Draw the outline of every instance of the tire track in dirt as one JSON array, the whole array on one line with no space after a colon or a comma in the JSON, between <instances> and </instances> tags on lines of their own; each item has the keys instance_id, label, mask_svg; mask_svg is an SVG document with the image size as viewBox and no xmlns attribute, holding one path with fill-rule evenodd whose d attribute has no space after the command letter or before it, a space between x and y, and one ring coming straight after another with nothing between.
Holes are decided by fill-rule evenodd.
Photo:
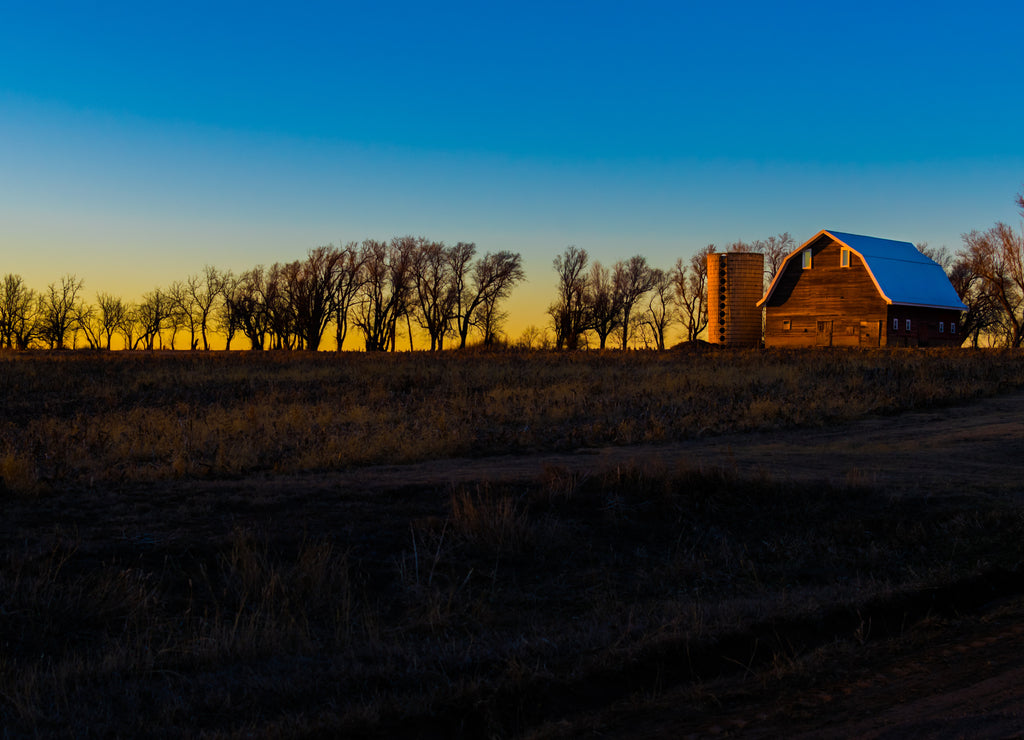
<instances>
[{"instance_id":1,"label":"tire track in dirt","mask_svg":"<svg viewBox=\"0 0 1024 740\"><path fill-rule=\"evenodd\" d=\"M894 492L949 494L969 491L1017 493L1024 478L1024 391L952 406L862 419L833 426L732 434L660 444L584 449L572 452L448 459L405 465L374 466L341 473L320 474L301 478L308 485L334 485L365 489L394 489L409 486L481 482L511 482L535 479L551 467L585 475L630 465L676 468L720 467L743 474L766 475L780 480L825 481L836 484L864 484Z\"/></svg>"}]
</instances>

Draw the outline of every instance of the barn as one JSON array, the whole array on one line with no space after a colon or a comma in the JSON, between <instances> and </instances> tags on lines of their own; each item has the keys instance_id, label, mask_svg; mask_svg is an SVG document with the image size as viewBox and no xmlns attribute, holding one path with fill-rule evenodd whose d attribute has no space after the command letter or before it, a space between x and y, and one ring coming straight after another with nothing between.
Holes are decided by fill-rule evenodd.
<instances>
[{"instance_id":1,"label":"barn","mask_svg":"<svg viewBox=\"0 0 1024 740\"><path fill-rule=\"evenodd\" d=\"M911 243L824 229L787 256L758 305L765 308L765 346L773 347L834 346L868 347L891 346L959 346L964 338L959 331L961 313L967 310L940 265L924 255Z\"/></svg>"}]
</instances>

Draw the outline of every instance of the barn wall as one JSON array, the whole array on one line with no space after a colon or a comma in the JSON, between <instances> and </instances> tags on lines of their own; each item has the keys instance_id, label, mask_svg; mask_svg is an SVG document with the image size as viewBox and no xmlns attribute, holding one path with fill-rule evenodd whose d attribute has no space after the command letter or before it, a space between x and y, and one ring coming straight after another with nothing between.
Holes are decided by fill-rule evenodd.
<instances>
[{"instance_id":1,"label":"barn wall","mask_svg":"<svg viewBox=\"0 0 1024 740\"><path fill-rule=\"evenodd\" d=\"M803 269L800 254L789 260L766 307L765 345L778 347L823 346L877 347L886 344L885 330L889 307L881 297L862 260L851 252L850 266L845 268L840 266L841 246L825 234L806 248L812 251L811 269Z\"/></svg>"},{"instance_id":2,"label":"barn wall","mask_svg":"<svg viewBox=\"0 0 1024 740\"><path fill-rule=\"evenodd\" d=\"M885 326L885 346L959 347L966 338L962 333L960 324L961 312L953 310L902 306L889 306L887 320ZM911 330L905 329L908 318L911 322ZM898 320L897 328L893 328L893 319ZM957 331L950 331L954 324Z\"/></svg>"}]
</instances>

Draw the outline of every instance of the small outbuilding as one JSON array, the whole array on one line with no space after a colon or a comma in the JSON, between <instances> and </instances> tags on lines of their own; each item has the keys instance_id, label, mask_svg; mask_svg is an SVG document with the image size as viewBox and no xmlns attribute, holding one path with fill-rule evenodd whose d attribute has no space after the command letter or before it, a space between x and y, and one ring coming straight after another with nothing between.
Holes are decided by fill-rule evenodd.
<instances>
[{"instance_id":1,"label":"small outbuilding","mask_svg":"<svg viewBox=\"0 0 1024 740\"><path fill-rule=\"evenodd\" d=\"M770 347L825 346L877 347L882 346L959 346L964 338L959 331L962 312L967 311L941 266L923 254L911 243L828 230L822 230L786 257L768 289L757 305L765 308L765 345Z\"/></svg>"}]
</instances>

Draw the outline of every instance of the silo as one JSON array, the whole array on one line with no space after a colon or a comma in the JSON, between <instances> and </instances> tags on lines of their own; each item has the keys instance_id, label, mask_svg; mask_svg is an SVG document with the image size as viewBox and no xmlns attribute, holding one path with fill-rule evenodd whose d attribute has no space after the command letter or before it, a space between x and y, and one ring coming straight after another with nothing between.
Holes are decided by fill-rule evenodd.
<instances>
[{"instance_id":1,"label":"silo","mask_svg":"<svg viewBox=\"0 0 1024 740\"><path fill-rule=\"evenodd\" d=\"M753 252L709 253L707 261L708 307L709 311L708 342L738 346L759 346L762 338L761 309L756 305L762 296L764 268L764 254Z\"/></svg>"}]
</instances>

